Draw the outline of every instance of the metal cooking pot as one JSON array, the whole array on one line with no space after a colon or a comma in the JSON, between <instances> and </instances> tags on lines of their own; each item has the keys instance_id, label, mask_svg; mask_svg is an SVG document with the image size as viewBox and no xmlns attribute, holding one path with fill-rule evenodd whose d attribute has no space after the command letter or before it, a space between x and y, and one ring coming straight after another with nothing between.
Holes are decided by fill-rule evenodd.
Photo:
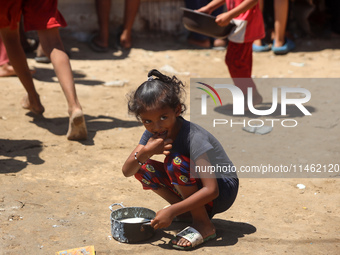
<instances>
[{"instance_id":1,"label":"metal cooking pot","mask_svg":"<svg viewBox=\"0 0 340 255\"><path fill-rule=\"evenodd\" d=\"M119 203L114 203L109 207L112 212L110 217L111 221L111 229L112 237L119 242L132 243L143 241L148 239L152 237L156 231L151 227L150 222L156 215L156 213L149 209L141 207L126 207ZM127 219L130 218L144 218L150 221L144 222L132 223L126 222L122 222L123 219ZM118 205L123 208L113 210L112 207Z\"/></svg>"}]
</instances>

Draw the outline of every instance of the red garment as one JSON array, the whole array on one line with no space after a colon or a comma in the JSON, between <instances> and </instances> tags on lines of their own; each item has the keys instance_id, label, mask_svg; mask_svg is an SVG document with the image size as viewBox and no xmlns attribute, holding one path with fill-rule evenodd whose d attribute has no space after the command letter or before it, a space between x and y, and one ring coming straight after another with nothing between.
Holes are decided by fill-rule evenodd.
<instances>
[{"instance_id":1,"label":"red garment","mask_svg":"<svg viewBox=\"0 0 340 255\"><path fill-rule=\"evenodd\" d=\"M144 190L156 190L160 188L165 188L172 192L176 195L182 199L184 198L180 194L175 187L175 185L186 186L191 186L196 184L200 189L202 186L201 180L190 177L190 159L182 155L175 153L176 154L171 154L165 158L164 163L157 161L149 159L139 170L135 175L135 178L140 181L142 185ZM211 200L206 206L207 211L211 212L214 203Z\"/></svg>"},{"instance_id":2,"label":"red garment","mask_svg":"<svg viewBox=\"0 0 340 255\"><path fill-rule=\"evenodd\" d=\"M232 78L249 78L251 77L252 67L252 42L243 43L239 43L229 42L228 45L227 52L225 58L225 62L228 67L230 74Z\"/></svg>"},{"instance_id":3,"label":"red garment","mask_svg":"<svg viewBox=\"0 0 340 255\"><path fill-rule=\"evenodd\" d=\"M228 68L230 75L233 79L235 85L240 88L245 95L247 94L247 88L251 86L255 90L255 84L251 78L252 68L252 46L253 42L239 43L229 42L227 51L225 59L225 62ZM245 79L239 79L241 78L247 78Z\"/></svg>"},{"instance_id":4,"label":"red garment","mask_svg":"<svg viewBox=\"0 0 340 255\"><path fill-rule=\"evenodd\" d=\"M252 45L254 40L263 38L265 34L263 18L262 14L259 8L258 2L256 5L232 20L236 24L236 28L228 37L229 41L226 55L225 62L229 70L230 75L233 79L235 85L240 88L246 96L248 87L257 88L251 77L252 69ZM245 0L226 0L227 8L229 10L233 9L242 3Z\"/></svg>"},{"instance_id":5,"label":"red garment","mask_svg":"<svg viewBox=\"0 0 340 255\"><path fill-rule=\"evenodd\" d=\"M255 40L260 39L265 37L265 32L263 18L262 13L259 7L259 2L254 7L241 14L237 17L231 21L236 24L236 28L228 37L229 41L232 41L237 43L250 42ZM229 10L233 9L242 3L245 0L226 0L227 8Z\"/></svg>"},{"instance_id":6,"label":"red garment","mask_svg":"<svg viewBox=\"0 0 340 255\"><path fill-rule=\"evenodd\" d=\"M68 25L65 20L57 8L58 2L57 0L0 0L0 28L9 27L16 30L22 14L24 18L24 26L26 31L33 30L39 30L48 29L56 27L64 27Z\"/></svg>"},{"instance_id":7,"label":"red garment","mask_svg":"<svg viewBox=\"0 0 340 255\"><path fill-rule=\"evenodd\" d=\"M9 60L5 46L1 38L1 35L0 38L0 66L5 65L3 64L9 63Z\"/></svg>"},{"instance_id":8,"label":"red garment","mask_svg":"<svg viewBox=\"0 0 340 255\"><path fill-rule=\"evenodd\" d=\"M182 155L178 154L173 154L165 158L164 163L157 161L149 159L140 169L135 175L136 178L142 182L144 189L157 189L161 183L162 184L168 187L173 187L173 185L191 186L195 184L201 180L190 177L190 159Z\"/></svg>"}]
</instances>

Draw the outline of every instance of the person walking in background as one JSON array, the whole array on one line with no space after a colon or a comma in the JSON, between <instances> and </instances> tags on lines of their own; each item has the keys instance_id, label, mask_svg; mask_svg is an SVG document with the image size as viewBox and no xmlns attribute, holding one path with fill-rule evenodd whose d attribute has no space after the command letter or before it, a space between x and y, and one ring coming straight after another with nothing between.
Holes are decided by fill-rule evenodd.
<instances>
[{"instance_id":1,"label":"person walking in background","mask_svg":"<svg viewBox=\"0 0 340 255\"><path fill-rule=\"evenodd\" d=\"M0 36L0 77L14 76L15 74L14 68L10 65L8 56L6 50L5 46Z\"/></svg>"},{"instance_id":2,"label":"person walking in background","mask_svg":"<svg viewBox=\"0 0 340 255\"><path fill-rule=\"evenodd\" d=\"M286 37L286 29L288 16L289 4L289 0L274 0L274 30L272 36L273 41L272 46L267 44L263 44L261 40L255 40L253 46L253 51L258 52L263 52L271 50L278 55L288 54L287 53L295 48L295 43L291 40ZM263 13L264 6L268 0L259 0L261 12Z\"/></svg>"},{"instance_id":3,"label":"person walking in background","mask_svg":"<svg viewBox=\"0 0 340 255\"><path fill-rule=\"evenodd\" d=\"M91 49L97 52L107 52L109 49L109 24L110 20L111 0L95 0L96 10L99 28L99 32L94 35L90 38L89 45ZM127 49L132 48L132 29L136 15L137 15L140 3L140 0L125 0L124 15L124 22L122 31L119 31L119 43L122 48Z\"/></svg>"},{"instance_id":4,"label":"person walking in background","mask_svg":"<svg viewBox=\"0 0 340 255\"><path fill-rule=\"evenodd\" d=\"M254 82L251 77L252 71L252 45L254 40L263 38L265 35L263 19L262 14L259 8L258 0L226 0L228 11L221 14L216 17L216 23L221 26L227 26L232 20L236 25L235 31L228 36L229 41L227 51L225 58L225 62L228 68L230 75L233 80L235 85L241 89L246 98L245 102L251 100L254 105L262 103L262 97L259 93ZM224 0L213 0L207 5L196 11L210 14L214 10L224 4ZM249 99L248 88L252 88L252 95Z\"/></svg>"},{"instance_id":5,"label":"person walking in background","mask_svg":"<svg viewBox=\"0 0 340 255\"><path fill-rule=\"evenodd\" d=\"M190 34L188 38L188 43L197 46L204 48L210 48L211 46L216 47L223 47L225 48L227 43L226 40L222 39L211 38L207 36L198 33L192 32L190 32ZM185 4L186 8L193 10L197 10L211 2L211 0L185 0ZM222 6L213 11L211 15L216 16L223 12L223 6Z\"/></svg>"},{"instance_id":6,"label":"person walking in background","mask_svg":"<svg viewBox=\"0 0 340 255\"><path fill-rule=\"evenodd\" d=\"M6 48L0 36L0 77L17 76L13 67L10 63L7 53ZM31 74L35 74L35 70L34 69L30 69Z\"/></svg>"},{"instance_id":7,"label":"person walking in background","mask_svg":"<svg viewBox=\"0 0 340 255\"><path fill-rule=\"evenodd\" d=\"M35 114L42 115L45 109L41 103L39 95L36 90L33 81L27 62L25 54L20 42L19 25L21 15L24 16L25 31L33 30L37 30L40 42L46 55L50 58L68 104L69 122L69 128L67 134L68 140L81 140L87 138L87 131L84 117L81 106L77 97L72 71L69 59L64 49L59 32L59 27L64 27L67 25L62 15L57 9L58 0L0 0L0 34L5 45L9 59L16 73L27 92L27 96L24 97L21 103L23 108L29 110Z\"/></svg>"}]
</instances>

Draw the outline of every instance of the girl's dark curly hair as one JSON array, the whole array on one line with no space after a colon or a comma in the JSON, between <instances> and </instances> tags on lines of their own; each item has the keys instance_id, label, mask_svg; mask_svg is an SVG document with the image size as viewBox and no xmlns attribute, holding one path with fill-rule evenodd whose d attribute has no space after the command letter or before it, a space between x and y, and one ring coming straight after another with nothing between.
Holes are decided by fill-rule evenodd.
<instances>
[{"instance_id":1,"label":"girl's dark curly hair","mask_svg":"<svg viewBox=\"0 0 340 255\"><path fill-rule=\"evenodd\" d=\"M184 92L184 84L174 76L171 78L168 76L164 75L157 70L155 69L148 72L148 80L139 86L129 97L128 106L128 110L130 114L134 114L138 120L141 113L147 110L147 108L158 107L162 108L168 106L175 110L179 104L181 107L181 115L186 109L183 96ZM155 76L156 78L151 77Z\"/></svg>"}]
</instances>

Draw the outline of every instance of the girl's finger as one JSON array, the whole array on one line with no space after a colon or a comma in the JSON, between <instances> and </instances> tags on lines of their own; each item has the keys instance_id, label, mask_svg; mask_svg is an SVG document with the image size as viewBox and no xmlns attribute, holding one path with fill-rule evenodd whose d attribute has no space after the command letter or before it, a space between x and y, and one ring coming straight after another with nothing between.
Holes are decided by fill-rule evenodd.
<instances>
[{"instance_id":1,"label":"girl's finger","mask_svg":"<svg viewBox=\"0 0 340 255\"><path fill-rule=\"evenodd\" d=\"M172 148L172 144L168 144L163 147L168 150Z\"/></svg>"},{"instance_id":2,"label":"girl's finger","mask_svg":"<svg viewBox=\"0 0 340 255\"><path fill-rule=\"evenodd\" d=\"M173 140L169 138L168 138L164 140L164 144L169 144L173 143Z\"/></svg>"}]
</instances>

